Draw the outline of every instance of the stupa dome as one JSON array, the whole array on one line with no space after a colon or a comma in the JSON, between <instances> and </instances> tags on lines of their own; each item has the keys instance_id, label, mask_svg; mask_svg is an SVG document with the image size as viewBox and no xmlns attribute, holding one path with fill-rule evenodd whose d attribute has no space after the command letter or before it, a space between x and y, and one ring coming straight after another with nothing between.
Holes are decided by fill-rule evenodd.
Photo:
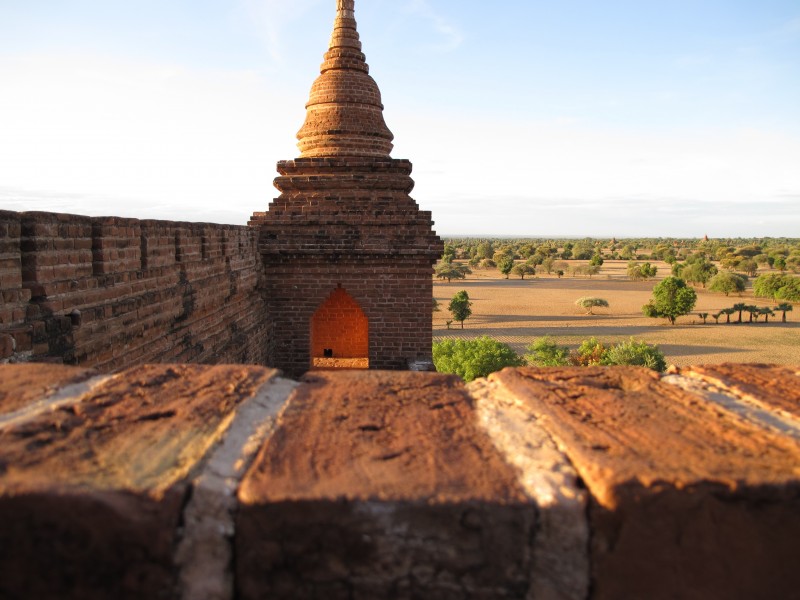
<instances>
[{"instance_id":1,"label":"stupa dome","mask_svg":"<svg viewBox=\"0 0 800 600\"><path fill-rule=\"evenodd\" d=\"M321 73L312 86L308 103L305 123L297 135L301 158L346 156L389 157L392 147L393 135L384 122L380 91L375 81L369 74L369 68L361 51L361 44L354 15L354 0L337 0L337 12L329 48L321 66Z\"/></svg>"}]
</instances>

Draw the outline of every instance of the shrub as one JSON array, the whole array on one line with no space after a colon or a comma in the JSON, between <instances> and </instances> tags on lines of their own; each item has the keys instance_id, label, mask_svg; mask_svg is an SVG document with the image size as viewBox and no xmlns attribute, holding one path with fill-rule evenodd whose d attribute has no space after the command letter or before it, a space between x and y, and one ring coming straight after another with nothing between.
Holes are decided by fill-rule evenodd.
<instances>
[{"instance_id":1,"label":"shrub","mask_svg":"<svg viewBox=\"0 0 800 600\"><path fill-rule=\"evenodd\" d=\"M528 353L524 357L527 363L532 366L565 366L570 364L569 351L567 347L558 345L551 337L545 337L534 340L527 348Z\"/></svg>"},{"instance_id":2,"label":"shrub","mask_svg":"<svg viewBox=\"0 0 800 600\"><path fill-rule=\"evenodd\" d=\"M507 345L491 338L484 336L473 340L451 339L433 343L433 361L438 372L445 373L452 373L457 375L468 382L476 378L484 377L507 366L522 366L524 361L514 350Z\"/></svg>"},{"instance_id":3,"label":"shrub","mask_svg":"<svg viewBox=\"0 0 800 600\"><path fill-rule=\"evenodd\" d=\"M527 348L528 352L524 357L530 366L553 367L572 365L579 366L603 366L626 365L642 366L661 372L665 370L667 366L665 356L656 346L632 339L608 347L594 337L584 340L575 351L569 353L567 346L559 346L552 337L544 337L536 340Z\"/></svg>"},{"instance_id":4,"label":"shrub","mask_svg":"<svg viewBox=\"0 0 800 600\"><path fill-rule=\"evenodd\" d=\"M607 348L593 336L580 344L576 351L571 354L571 363L578 366L588 366L599 365L603 354Z\"/></svg>"},{"instance_id":5,"label":"shrub","mask_svg":"<svg viewBox=\"0 0 800 600\"><path fill-rule=\"evenodd\" d=\"M659 372L663 372L667 366L664 354L659 350L657 346L638 341L632 338L629 341L616 344L604 352L601 360L601 364L606 365L630 365L641 366L649 368Z\"/></svg>"}]
</instances>

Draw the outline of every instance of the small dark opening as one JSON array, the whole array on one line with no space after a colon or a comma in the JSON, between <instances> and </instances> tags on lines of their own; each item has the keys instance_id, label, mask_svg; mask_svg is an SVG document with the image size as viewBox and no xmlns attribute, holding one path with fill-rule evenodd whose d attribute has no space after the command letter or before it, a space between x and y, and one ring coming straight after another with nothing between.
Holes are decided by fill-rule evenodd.
<instances>
[{"instance_id":1,"label":"small dark opening","mask_svg":"<svg viewBox=\"0 0 800 600\"><path fill-rule=\"evenodd\" d=\"M333 349L328 348L324 348L326 349L323 349L323 357L328 358L332 358L333 356Z\"/></svg>"}]
</instances>

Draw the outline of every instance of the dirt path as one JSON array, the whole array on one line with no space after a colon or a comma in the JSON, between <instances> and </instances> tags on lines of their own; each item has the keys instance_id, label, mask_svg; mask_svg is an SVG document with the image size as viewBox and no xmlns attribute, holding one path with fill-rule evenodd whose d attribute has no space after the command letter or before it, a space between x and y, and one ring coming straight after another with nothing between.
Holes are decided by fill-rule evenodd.
<instances>
[{"instance_id":1,"label":"dirt path","mask_svg":"<svg viewBox=\"0 0 800 600\"><path fill-rule=\"evenodd\" d=\"M698 300L693 314L679 318L674 327L665 320L644 317L640 309L650 299L653 286L670 272L668 264L658 263L657 281L633 282L626 278L626 261L606 261L600 274L591 278L566 276L561 279L544 274L532 279L504 279L496 269L475 271L468 279L450 283L435 281L433 291L442 309L433 316L434 338L489 336L509 344L520 354L533 339L547 335L557 338L558 343L575 347L584 339L594 336L604 342L616 342L632 337L659 345L670 363L680 366L726 362L758 362L800 365L800 306L787 315L788 323L780 323L780 315L766 323L761 318L758 323L724 324L725 315L717 326L711 316L705 326L697 313L706 312L711 314L739 302L764 306L775 306L774 302L752 296L749 290L740 296L726 296L698 289ZM463 332L455 322L448 331L445 322L451 318L446 306L454 294L464 288L473 302L473 316L465 322ZM581 296L597 296L607 300L611 307L594 309L595 315L588 315L573 303ZM743 317L746 322L749 316L746 312Z\"/></svg>"}]
</instances>

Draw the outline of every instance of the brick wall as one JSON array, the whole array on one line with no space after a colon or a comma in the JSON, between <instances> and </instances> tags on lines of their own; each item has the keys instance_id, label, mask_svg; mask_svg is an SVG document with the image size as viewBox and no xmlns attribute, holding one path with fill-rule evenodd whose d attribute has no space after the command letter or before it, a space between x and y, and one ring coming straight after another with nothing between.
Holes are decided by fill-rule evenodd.
<instances>
[{"instance_id":1,"label":"brick wall","mask_svg":"<svg viewBox=\"0 0 800 600\"><path fill-rule=\"evenodd\" d=\"M295 377L308 369L311 359L311 323L313 314L339 285L354 299L369 320L369 367L379 369L406 369L410 360L430 359L432 342L431 308L433 264L441 254L443 245L433 230L430 211L421 211L409 194L413 186L410 161L386 158L341 157L337 158L302 158L278 163L279 176L274 184L283 193L270 204L268 213L255 213L249 223L259 230L259 245L266 271L265 291L271 320L269 336L269 364Z\"/></svg>"},{"instance_id":2,"label":"brick wall","mask_svg":"<svg viewBox=\"0 0 800 600\"><path fill-rule=\"evenodd\" d=\"M271 322L269 335L270 353L269 364L280 368L289 375L296 376L308 370L311 357L311 323L313 315L335 289L340 285L350 294L369 320L369 366L378 369L407 369L407 360L430 358L432 343L432 333L430 303L431 269L429 262L422 260L411 264L397 265L388 260L359 261L342 259L334 262L324 257L295 263L289 259L272 258L266 266L268 293L266 301L270 315L280 315Z\"/></svg>"},{"instance_id":3,"label":"brick wall","mask_svg":"<svg viewBox=\"0 0 800 600\"><path fill-rule=\"evenodd\" d=\"M53 361L90 366L106 371L148 362L222 363L233 362L263 364L266 356L266 316L264 303L257 289L264 276L253 230L248 227L33 212L19 213L0 211L0 361Z\"/></svg>"},{"instance_id":4,"label":"brick wall","mask_svg":"<svg viewBox=\"0 0 800 600\"><path fill-rule=\"evenodd\" d=\"M797 368L739 365L696 366L665 375L633 367L507 369L466 385L454 376L427 373L359 371L311 372L297 382L281 379L274 370L252 365L145 365L110 376L64 365L0 365L0 598L173 598L212 600L275 598L490 598L587 600L662 599L744 600L797 598L800 585L797 552L800 526L800 377Z\"/></svg>"}]
</instances>

